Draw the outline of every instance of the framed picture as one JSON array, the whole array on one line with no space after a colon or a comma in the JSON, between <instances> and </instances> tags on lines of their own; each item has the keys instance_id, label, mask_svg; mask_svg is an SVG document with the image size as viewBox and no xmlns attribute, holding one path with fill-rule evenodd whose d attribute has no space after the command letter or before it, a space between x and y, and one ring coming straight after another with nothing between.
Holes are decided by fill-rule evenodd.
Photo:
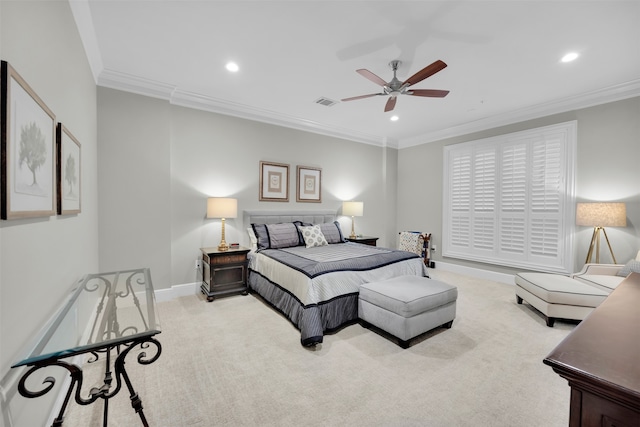
<instances>
[{"instance_id":1,"label":"framed picture","mask_svg":"<svg viewBox=\"0 0 640 427\"><path fill-rule=\"evenodd\" d=\"M284 164L261 161L260 164L260 184L259 201L268 201L289 202L289 164Z\"/></svg>"},{"instance_id":2,"label":"framed picture","mask_svg":"<svg viewBox=\"0 0 640 427\"><path fill-rule=\"evenodd\" d=\"M317 168L302 166L297 166L297 181L296 202L321 202L321 169Z\"/></svg>"},{"instance_id":3,"label":"framed picture","mask_svg":"<svg viewBox=\"0 0 640 427\"><path fill-rule=\"evenodd\" d=\"M1 61L1 139L0 143L1 155L1 189L0 218L7 219L50 216L55 214L55 164L55 117L53 113L30 87L7 62Z\"/></svg>"},{"instance_id":4,"label":"framed picture","mask_svg":"<svg viewBox=\"0 0 640 427\"><path fill-rule=\"evenodd\" d=\"M72 214L77 214L81 212L81 145L62 123L58 123L56 134L57 162L57 213L61 215Z\"/></svg>"}]
</instances>

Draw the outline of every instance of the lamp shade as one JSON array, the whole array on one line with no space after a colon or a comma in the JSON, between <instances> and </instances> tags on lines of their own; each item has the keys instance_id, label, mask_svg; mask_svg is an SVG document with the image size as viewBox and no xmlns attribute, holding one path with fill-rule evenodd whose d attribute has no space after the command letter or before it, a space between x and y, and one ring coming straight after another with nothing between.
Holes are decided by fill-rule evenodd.
<instances>
[{"instance_id":1,"label":"lamp shade","mask_svg":"<svg viewBox=\"0 0 640 427\"><path fill-rule=\"evenodd\" d=\"M343 201L342 213L343 215L357 217L363 216L363 202L353 201Z\"/></svg>"},{"instance_id":2,"label":"lamp shade","mask_svg":"<svg viewBox=\"0 0 640 427\"><path fill-rule=\"evenodd\" d=\"M237 218L237 199L231 198L222 198L214 197L212 198L208 198L207 203L207 218Z\"/></svg>"},{"instance_id":3,"label":"lamp shade","mask_svg":"<svg viewBox=\"0 0 640 427\"><path fill-rule=\"evenodd\" d=\"M626 227L626 203L578 203L576 211L576 225L583 226L606 227Z\"/></svg>"}]
</instances>

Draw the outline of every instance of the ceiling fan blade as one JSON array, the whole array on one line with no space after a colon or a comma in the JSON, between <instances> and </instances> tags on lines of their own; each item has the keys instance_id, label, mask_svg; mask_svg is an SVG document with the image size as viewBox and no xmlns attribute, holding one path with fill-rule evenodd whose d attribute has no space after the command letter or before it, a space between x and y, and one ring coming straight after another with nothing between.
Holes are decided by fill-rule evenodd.
<instances>
[{"instance_id":1,"label":"ceiling fan blade","mask_svg":"<svg viewBox=\"0 0 640 427\"><path fill-rule=\"evenodd\" d=\"M387 85L387 82L367 69L359 69L355 71L371 81L383 87Z\"/></svg>"},{"instance_id":2,"label":"ceiling fan blade","mask_svg":"<svg viewBox=\"0 0 640 427\"><path fill-rule=\"evenodd\" d=\"M340 100L343 101L349 101L367 98L381 95L386 95L383 93L373 93L375 94L370 94L358 96L342 99Z\"/></svg>"},{"instance_id":3,"label":"ceiling fan blade","mask_svg":"<svg viewBox=\"0 0 640 427\"><path fill-rule=\"evenodd\" d=\"M407 95L427 97L431 97L442 98L446 96L449 92L448 90L443 90L421 89L414 89L407 92L406 93Z\"/></svg>"},{"instance_id":4,"label":"ceiling fan blade","mask_svg":"<svg viewBox=\"0 0 640 427\"><path fill-rule=\"evenodd\" d=\"M393 96L391 96L388 100L385 106L384 112L392 111L396 105L397 97Z\"/></svg>"},{"instance_id":5,"label":"ceiling fan blade","mask_svg":"<svg viewBox=\"0 0 640 427\"><path fill-rule=\"evenodd\" d=\"M408 87L417 83L438 72L447 67L447 64L440 60L437 60L431 64L416 73L405 81L403 84Z\"/></svg>"}]
</instances>

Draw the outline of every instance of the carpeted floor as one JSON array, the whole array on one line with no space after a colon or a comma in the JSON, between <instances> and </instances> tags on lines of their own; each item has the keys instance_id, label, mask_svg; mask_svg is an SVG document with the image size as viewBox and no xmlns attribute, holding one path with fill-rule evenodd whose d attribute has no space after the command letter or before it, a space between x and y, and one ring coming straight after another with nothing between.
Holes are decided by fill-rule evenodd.
<instances>
[{"instance_id":1,"label":"carpeted floor","mask_svg":"<svg viewBox=\"0 0 640 427\"><path fill-rule=\"evenodd\" d=\"M163 331L158 337L163 349L160 358L151 365L141 367L130 354L126 365L143 403L150 426L288 426L311 425L338 426L567 426L570 390L567 383L541 361L573 329L575 324L557 322L554 328L546 327L543 318L529 306L516 304L513 286L464 276L435 269L431 277L456 285L459 291L456 318L451 329L439 329L422 337L406 350L372 331L355 324L325 337L324 343L311 350L299 345L299 332L285 319L255 296L231 296L208 303L200 296L185 297L157 304ZM127 390L123 387L119 395L110 401L109 426L130 426L141 425L130 404ZM102 426L102 407L100 403L83 407L72 402L64 426ZM100 373L95 369L86 376ZM102 384L97 376L94 384Z\"/></svg>"}]
</instances>

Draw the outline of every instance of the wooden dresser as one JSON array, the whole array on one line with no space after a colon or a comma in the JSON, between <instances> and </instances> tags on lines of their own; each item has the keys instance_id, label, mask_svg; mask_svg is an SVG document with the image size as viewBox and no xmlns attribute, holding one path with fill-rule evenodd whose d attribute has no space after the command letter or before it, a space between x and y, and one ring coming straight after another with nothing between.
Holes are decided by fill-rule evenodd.
<instances>
[{"instance_id":1,"label":"wooden dresser","mask_svg":"<svg viewBox=\"0 0 640 427\"><path fill-rule=\"evenodd\" d=\"M556 373L567 380L571 389L569 425L573 427L581 426L640 427L640 273L633 273L621 284L544 359L544 363L552 367Z\"/></svg>"}]
</instances>

